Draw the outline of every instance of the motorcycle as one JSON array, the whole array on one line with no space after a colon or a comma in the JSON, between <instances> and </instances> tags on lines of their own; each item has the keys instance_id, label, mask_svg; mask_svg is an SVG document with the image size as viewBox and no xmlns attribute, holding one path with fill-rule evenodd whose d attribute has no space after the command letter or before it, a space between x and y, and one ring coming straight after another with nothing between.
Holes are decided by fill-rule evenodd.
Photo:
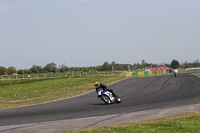
<instances>
[{"instance_id":1,"label":"motorcycle","mask_svg":"<svg viewBox=\"0 0 200 133\"><path fill-rule=\"evenodd\" d=\"M178 71L176 68L174 71L174 76L177 77Z\"/></svg>"},{"instance_id":2,"label":"motorcycle","mask_svg":"<svg viewBox=\"0 0 200 133\"><path fill-rule=\"evenodd\" d=\"M107 104L112 104L116 102L117 103L121 103L121 99L118 97L115 98L111 92L107 91L106 91L101 88L98 92L98 97L100 97L102 101L103 101Z\"/></svg>"}]
</instances>

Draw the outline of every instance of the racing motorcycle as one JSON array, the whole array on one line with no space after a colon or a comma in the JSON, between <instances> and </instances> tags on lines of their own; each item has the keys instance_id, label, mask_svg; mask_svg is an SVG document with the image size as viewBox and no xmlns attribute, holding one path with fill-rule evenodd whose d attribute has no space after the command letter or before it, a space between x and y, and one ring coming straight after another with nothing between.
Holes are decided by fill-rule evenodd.
<instances>
[{"instance_id":1,"label":"racing motorcycle","mask_svg":"<svg viewBox=\"0 0 200 133\"><path fill-rule=\"evenodd\" d=\"M178 71L178 69L175 69L174 72L174 76L177 77Z\"/></svg>"},{"instance_id":2,"label":"racing motorcycle","mask_svg":"<svg viewBox=\"0 0 200 133\"><path fill-rule=\"evenodd\" d=\"M101 88L102 89L99 89L98 93L98 97L102 99L101 100L105 102L107 104L117 103L121 103L121 99L118 97L115 98L111 92L107 91L106 91Z\"/></svg>"}]
</instances>

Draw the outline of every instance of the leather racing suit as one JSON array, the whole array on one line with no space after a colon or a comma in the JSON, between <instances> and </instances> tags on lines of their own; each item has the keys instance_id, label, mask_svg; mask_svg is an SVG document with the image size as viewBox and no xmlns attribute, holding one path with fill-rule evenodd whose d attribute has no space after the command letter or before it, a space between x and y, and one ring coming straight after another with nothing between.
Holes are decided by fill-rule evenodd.
<instances>
[{"instance_id":1,"label":"leather racing suit","mask_svg":"<svg viewBox=\"0 0 200 133\"><path fill-rule=\"evenodd\" d=\"M118 98L118 96L114 93L112 89L110 89L104 84L100 83L99 87L96 88L96 92L98 93L101 88L106 91L108 91L112 93L115 98Z\"/></svg>"}]
</instances>

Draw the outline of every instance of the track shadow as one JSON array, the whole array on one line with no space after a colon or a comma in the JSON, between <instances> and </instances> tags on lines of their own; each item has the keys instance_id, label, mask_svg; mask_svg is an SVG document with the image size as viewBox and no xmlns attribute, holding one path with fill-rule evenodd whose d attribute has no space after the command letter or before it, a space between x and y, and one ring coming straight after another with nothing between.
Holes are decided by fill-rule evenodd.
<instances>
[{"instance_id":1,"label":"track shadow","mask_svg":"<svg viewBox=\"0 0 200 133\"><path fill-rule=\"evenodd\" d=\"M115 105L120 103L117 103L107 104L103 103L95 103L91 105L101 105L110 106Z\"/></svg>"},{"instance_id":2,"label":"track shadow","mask_svg":"<svg viewBox=\"0 0 200 133\"><path fill-rule=\"evenodd\" d=\"M108 105L110 104L100 103L95 103L93 104L91 105Z\"/></svg>"}]
</instances>

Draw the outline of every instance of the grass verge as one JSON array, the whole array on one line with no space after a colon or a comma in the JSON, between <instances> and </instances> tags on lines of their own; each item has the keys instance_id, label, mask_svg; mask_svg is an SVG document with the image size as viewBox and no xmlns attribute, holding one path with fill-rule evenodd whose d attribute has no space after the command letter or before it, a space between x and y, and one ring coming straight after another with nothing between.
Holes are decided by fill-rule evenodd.
<instances>
[{"instance_id":1,"label":"grass verge","mask_svg":"<svg viewBox=\"0 0 200 133\"><path fill-rule=\"evenodd\" d=\"M178 72L183 73L189 73L196 72L200 72L200 69L193 69L189 70L181 70Z\"/></svg>"},{"instance_id":2,"label":"grass verge","mask_svg":"<svg viewBox=\"0 0 200 133\"><path fill-rule=\"evenodd\" d=\"M199 112L195 112L195 113L188 114L174 117L166 118L141 122L136 122L127 124L123 124L119 125L111 126L106 127L89 129L72 131L64 132L61 133L200 133L200 114Z\"/></svg>"},{"instance_id":3,"label":"grass verge","mask_svg":"<svg viewBox=\"0 0 200 133\"><path fill-rule=\"evenodd\" d=\"M1 80L0 83L0 109L17 107L27 105L42 103L56 100L73 96L81 94L95 89L93 85L95 81L103 82L103 83L107 84L123 79L124 77L116 75L110 75L108 76L92 76L84 77L62 78L56 78L36 79L32 79L10 80Z\"/></svg>"}]
</instances>

